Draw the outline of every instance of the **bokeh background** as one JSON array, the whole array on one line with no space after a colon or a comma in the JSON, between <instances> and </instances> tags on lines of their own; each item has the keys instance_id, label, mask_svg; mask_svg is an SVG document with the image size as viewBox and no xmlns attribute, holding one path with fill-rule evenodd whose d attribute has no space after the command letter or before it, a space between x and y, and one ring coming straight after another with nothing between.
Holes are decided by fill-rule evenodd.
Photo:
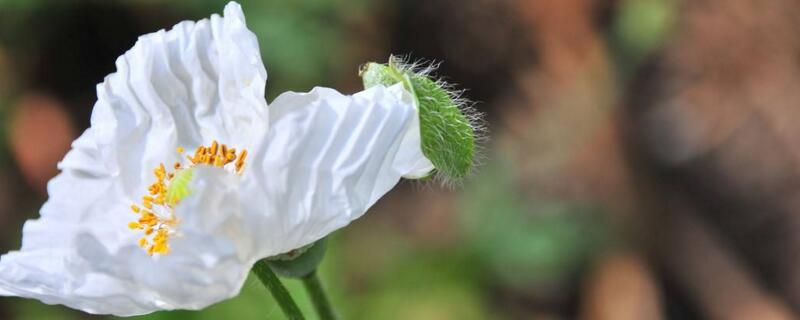
<instances>
[{"instance_id":1,"label":"bokeh background","mask_svg":"<svg viewBox=\"0 0 800 320\"><path fill-rule=\"evenodd\" d=\"M344 319L795 319L800 312L800 132L800 2L788 0L369 0L242 1L249 26L258 36L269 75L268 100L285 90L306 91L319 84L352 93L360 90L357 68L367 61L384 62L391 53L443 62L437 74L460 86L486 116L491 134L476 174L460 186L446 189L435 184L402 183L359 220L332 236L322 270L323 280ZM225 1L97 0L0 0L0 248L3 252L19 248L21 223L35 216L46 196L45 187L72 140L88 126L95 85L114 69L114 59L133 45L138 35L221 12ZM249 278L240 296L198 312L163 312L135 319L284 319L261 283ZM17 298L0 298L0 319L111 319ZM309 301L298 282L286 280L302 307L311 316Z\"/></svg>"}]
</instances>

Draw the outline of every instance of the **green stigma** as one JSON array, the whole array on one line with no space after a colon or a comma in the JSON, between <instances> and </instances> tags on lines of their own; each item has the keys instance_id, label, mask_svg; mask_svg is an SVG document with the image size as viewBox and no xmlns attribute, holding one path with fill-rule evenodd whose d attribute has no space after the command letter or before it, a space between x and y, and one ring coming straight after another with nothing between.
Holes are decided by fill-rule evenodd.
<instances>
[{"instance_id":1,"label":"green stigma","mask_svg":"<svg viewBox=\"0 0 800 320\"><path fill-rule=\"evenodd\" d=\"M189 188L189 184L193 176L193 168L190 167L185 169L177 171L175 175L168 185L166 195L166 201L168 205L173 206L192 193L191 189Z\"/></svg>"}]
</instances>

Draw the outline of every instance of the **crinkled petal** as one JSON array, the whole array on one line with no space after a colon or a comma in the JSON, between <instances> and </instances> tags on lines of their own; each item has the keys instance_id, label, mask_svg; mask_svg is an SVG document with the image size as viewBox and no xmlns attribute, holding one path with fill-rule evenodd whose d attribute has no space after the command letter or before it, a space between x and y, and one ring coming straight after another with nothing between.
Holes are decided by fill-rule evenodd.
<instances>
[{"instance_id":1,"label":"crinkled petal","mask_svg":"<svg viewBox=\"0 0 800 320\"><path fill-rule=\"evenodd\" d=\"M236 141L239 148L251 148L251 136L259 135L268 129L268 115L264 95L266 72L261 59L256 36L246 28L240 5L231 2L225 9L225 18L215 15L199 22L185 21L177 24L169 31L160 31L142 36L133 48L116 60L117 72L108 76L97 88L98 100L92 113L92 127L96 127L100 146L109 149L111 161L106 164L111 172L119 172L127 192L139 192L142 185L151 179L151 169L163 162L168 164L180 159L174 148L183 147L190 150L198 146L210 144L214 140L226 142Z\"/></svg>"},{"instance_id":2,"label":"crinkled petal","mask_svg":"<svg viewBox=\"0 0 800 320\"><path fill-rule=\"evenodd\" d=\"M0 257L0 294L36 298L47 303L62 304L89 312L122 315L144 314L161 309L197 309L237 294L249 265L242 265L234 243L187 227L184 235L170 243L175 253L161 257L150 257L136 244L140 234L127 229L127 222L135 219L129 208L146 190L153 179L152 170L160 163L168 164L178 160L177 147L189 149L213 140L236 141L242 148L249 148L268 129L268 116L264 94L266 76L255 36L247 29L239 4L226 5L224 17L216 16L196 22L182 22L171 29L142 36L133 48L117 60L117 72L108 76L97 88L98 100L94 107L90 128L73 144L73 148L60 164L61 173L48 184L49 199L40 211L41 218L25 223L22 248Z\"/></svg>"},{"instance_id":3,"label":"crinkled petal","mask_svg":"<svg viewBox=\"0 0 800 320\"><path fill-rule=\"evenodd\" d=\"M420 164L426 161L418 141L419 137L418 116L411 96L398 84L390 88L377 86L351 96L343 95L331 89L317 88L308 93L284 93L270 104L270 130L247 165L240 189L242 212L255 256L262 257L280 254L316 241L364 214L376 201L397 184L401 177L412 172L420 173Z\"/></svg>"}]
</instances>

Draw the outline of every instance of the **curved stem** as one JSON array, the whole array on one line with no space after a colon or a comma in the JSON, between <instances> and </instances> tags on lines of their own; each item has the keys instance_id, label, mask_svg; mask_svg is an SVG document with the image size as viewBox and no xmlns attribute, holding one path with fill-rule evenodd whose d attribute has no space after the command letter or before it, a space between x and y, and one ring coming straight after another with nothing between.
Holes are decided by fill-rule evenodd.
<instances>
[{"instance_id":1,"label":"curved stem","mask_svg":"<svg viewBox=\"0 0 800 320\"><path fill-rule=\"evenodd\" d=\"M302 281L311 298L314 307L321 320L330 320L337 319L329 300L324 290L315 269L315 271L302 278Z\"/></svg>"},{"instance_id":2,"label":"curved stem","mask_svg":"<svg viewBox=\"0 0 800 320\"><path fill-rule=\"evenodd\" d=\"M265 260L261 260L256 262L252 270L263 284L271 293L288 319L293 320L304 320L305 318L287 290L269 266Z\"/></svg>"}]
</instances>

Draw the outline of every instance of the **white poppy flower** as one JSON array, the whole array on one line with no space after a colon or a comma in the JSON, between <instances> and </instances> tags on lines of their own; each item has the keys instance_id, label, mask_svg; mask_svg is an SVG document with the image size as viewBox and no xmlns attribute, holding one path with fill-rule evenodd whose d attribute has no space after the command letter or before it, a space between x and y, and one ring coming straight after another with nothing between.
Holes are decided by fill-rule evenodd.
<instances>
[{"instance_id":1,"label":"white poppy flower","mask_svg":"<svg viewBox=\"0 0 800 320\"><path fill-rule=\"evenodd\" d=\"M359 217L403 177L421 177L434 168L421 151L418 114L412 98L400 85L389 87L377 86L349 97L327 88L316 88L308 93L284 93L267 106L264 96L266 76L255 35L248 30L239 4L229 3L223 15L196 22L181 22L171 29L142 36L133 47L116 61L117 70L96 87L98 96L91 118L91 127L78 138L59 166L61 173L48 184L49 198L40 211L41 217L24 224L22 248L0 258L0 294L34 298L50 304L62 304L91 313L131 316L167 309L198 309L237 295L252 265L258 260L310 244Z\"/></svg>"}]
</instances>

